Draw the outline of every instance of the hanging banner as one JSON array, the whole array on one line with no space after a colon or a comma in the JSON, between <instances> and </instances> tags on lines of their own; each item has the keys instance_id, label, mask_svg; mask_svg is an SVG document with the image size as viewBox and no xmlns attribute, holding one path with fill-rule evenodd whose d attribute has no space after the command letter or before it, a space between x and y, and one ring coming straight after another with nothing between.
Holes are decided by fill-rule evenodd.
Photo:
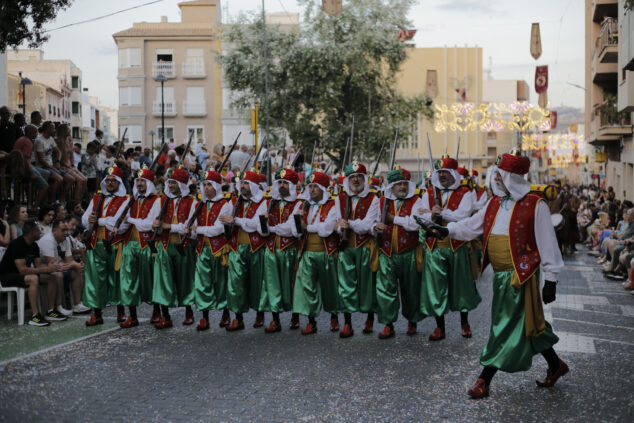
<instances>
[{"instance_id":1,"label":"hanging banner","mask_svg":"<svg viewBox=\"0 0 634 423\"><path fill-rule=\"evenodd\" d=\"M417 31L418 30L414 30L400 29L398 32L398 41L403 42L412 40L415 35Z\"/></svg>"},{"instance_id":2,"label":"hanging banner","mask_svg":"<svg viewBox=\"0 0 634 423\"><path fill-rule=\"evenodd\" d=\"M569 124L569 131L572 133L577 133L578 129L578 124L576 123L573 123Z\"/></svg>"},{"instance_id":3,"label":"hanging banner","mask_svg":"<svg viewBox=\"0 0 634 423\"><path fill-rule=\"evenodd\" d=\"M538 94L545 93L548 87L548 65L542 66L536 66L535 83L535 89Z\"/></svg>"},{"instance_id":4,"label":"hanging banner","mask_svg":"<svg viewBox=\"0 0 634 423\"><path fill-rule=\"evenodd\" d=\"M439 93L438 83L437 78L437 71L428 69L426 77L426 88L425 92L426 96L433 99L437 97Z\"/></svg>"},{"instance_id":5,"label":"hanging banner","mask_svg":"<svg viewBox=\"0 0 634 423\"><path fill-rule=\"evenodd\" d=\"M531 42L530 49L531 55L536 61L540 57L542 53L541 40L539 23L533 23L531 29Z\"/></svg>"},{"instance_id":6,"label":"hanging banner","mask_svg":"<svg viewBox=\"0 0 634 423\"><path fill-rule=\"evenodd\" d=\"M342 0L322 0L322 8L325 13L333 17L338 15L342 10Z\"/></svg>"},{"instance_id":7,"label":"hanging banner","mask_svg":"<svg viewBox=\"0 0 634 423\"><path fill-rule=\"evenodd\" d=\"M551 130L554 129L556 129L557 123L557 119L558 115L556 111L551 111L550 114Z\"/></svg>"}]
</instances>

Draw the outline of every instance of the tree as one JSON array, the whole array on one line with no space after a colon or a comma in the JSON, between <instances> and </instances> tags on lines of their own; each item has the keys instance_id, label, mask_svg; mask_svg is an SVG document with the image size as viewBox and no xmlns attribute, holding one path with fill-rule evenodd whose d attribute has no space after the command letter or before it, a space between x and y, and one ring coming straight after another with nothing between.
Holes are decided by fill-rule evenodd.
<instances>
[{"instance_id":1,"label":"tree","mask_svg":"<svg viewBox=\"0 0 634 423\"><path fill-rule=\"evenodd\" d=\"M305 11L299 32L267 24L267 44L269 75L269 94L270 124L271 130L270 139L278 143L284 132L306 151L312 151L313 141L321 139L321 150L340 165L350 133L353 114L355 119L353 155L360 159L374 159L384 139L391 141L397 127L403 139L411 133L418 115L432 118L431 100L421 96L408 96L396 90L396 76L407 55L407 46L397 40L398 30L411 27L411 22L405 17L414 0L347 0L341 14L333 18L322 12L320 0L298 0ZM242 16L224 35L229 47L219 58L228 87L234 92L232 107L245 110L255 101L264 104L263 24L261 15ZM316 123L322 127L322 137L315 128ZM261 108L260 123L266 118Z\"/></svg>"},{"instance_id":2,"label":"tree","mask_svg":"<svg viewBox=\"0 0 634 423\"><path fill-rule=\"evenodd\" d=\"M35 48L48 40L48 35L46 35L43 26L48 22L54 19L58 11L65 9L70 6L73 0L13 0L0 2L0 52L6 51L7 47L18 48L22 43L27 42L29 48Z\"/></svg>"}]
</instances>

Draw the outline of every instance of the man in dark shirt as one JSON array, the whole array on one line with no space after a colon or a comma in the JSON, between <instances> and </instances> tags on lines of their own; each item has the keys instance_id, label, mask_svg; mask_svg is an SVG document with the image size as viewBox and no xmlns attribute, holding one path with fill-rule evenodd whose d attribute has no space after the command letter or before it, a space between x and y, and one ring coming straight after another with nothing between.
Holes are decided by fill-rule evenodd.
<instances>
[{"instance_id":1,"label":"man in dark shirt","mask_svg":"<svg viewBox=\"0 0 634 423\"><path fill-rule=\"evenodd\" d=\"M8 107L2 106L0 109L0 151L3 151L7 153L13 150L14 143L19 137L21 135L19 130L15 124L10 121L11 113Z\"/></svg>"},{"instance_id":2,"label":"man in dark shirt","mask_svg":"<svg viewBox=\"0 0 634 423\"><path fill-rule=\"evenodd\" d=\"M47 326L51 324L47 320L61 321L67 318L51 308L44 319L38 307L39 283L47 284L47 295L49 303L55 302L57 287L53 273L63 271L63 263L55 263L45 266L40 258L39 248L36 242L41 236L39 225L32 221L26 221L23 228L23 235L12 241L9 245L0 263L0 283L5 287L10 286L28 288L28 296L33 314L28 323L34 326Z\"/></svg>"}]
</instances>

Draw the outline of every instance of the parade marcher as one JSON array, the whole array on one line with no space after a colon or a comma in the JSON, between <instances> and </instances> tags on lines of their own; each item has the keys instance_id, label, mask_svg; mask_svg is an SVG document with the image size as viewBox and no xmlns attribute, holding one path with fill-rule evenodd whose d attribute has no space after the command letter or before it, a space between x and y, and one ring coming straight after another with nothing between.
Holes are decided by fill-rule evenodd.
<instances>
[{"instance_id":1,"label":"parade marcher","mask_svg":"<svg viewBox=\"0 0 634 423\"><path fill-rule=\"evenodd\" d=\"M373 329L374 313L377 307L376 302L375 274L372 268L378 265L374 260L378 261L378 254L375 241L371 235L373 228L379 217L379 198L373 193L369 192L368 176L365 165L357 162L353 162L345 168L344 172L346 176L343 182L345 193L340 193L336 199L339 214L338 231L345 236L347 231L349 239L343 246L338 257L338 267L339 293L345 320L344 327L340 333L340 337L346 338L354 335L351 322L351 313L356 312L367 313L367 319L363 329L363 333L371 333ZM346 208L348 213L346 217Z\"/></svg>"},{"instance_id":2,"label":"parade marcher","mask_svg":"<svg viewBox=\"0 0 634 423\"><path fill-rule=\"evenodd\" d=\"M171 168L168 172L167 187L161 200L161 207L164 202L168 203L161 221L155 219L153 228L162 228L160 238L156 245L157 254L154 262L152 302L160 305L162 316L159 322L154 326L158 329L168 328L173 326L168 307L186 306L186 315L183 325L190 325L194 323L192 306L194 302L194 275L195 253L189 236L184 233L186 223L193 212L194 197L189 196L189 173L181 168ZM184 235L185 239L180 252L177 247Z\"/></svg>"},{"instance_id":3,"label":"parade marcher","mask_svg":"<svg viewBox=\"0 0 634 423\"><path fill-rule=\"evenodd\" d=\"M271 235L267 238L267 249L264 253L264 276L258 310L264 312L271 311L273 317L269 326L265 329L266 333L273 333L281 330L279 315L280 312L292 310L292 286L298 254L298 239L301 235L297 230L293 216L299 212L302 206L303 202L297 199L297 191L296 187L299 181L299 176L292 168L278 170L272 185L268 219L268 227ZM293 313L291 320L291 328L295 329L299 327L299 314Z\"/></svg>"},{"instance_id":4,"label":"parade marcher","mask_svg":"<svg viewBox=\"0 0 634 423\"><path fill-rule=\"evenodd\" d=\"M229 260L227 286L227 304L229 309L237 315L231 325L224 327L228 331L235 331L244 329L243 314L251 308L257 311L256 319L253 326L257 328L264 326L264 314L258 310L262 283L264 278L264 247L266 243L266 238L263 233L259 217L266 213L267 205L260 186L266 179L264 175L251 171L247 171L244 178L240 183L240 191L234 205L235 215L224 215L219 218L223 224L234 224L230 245L232 249L229 253Z\"/></svg>"},{"instance_id":5,"label":"parade marcher","mask_svg":"<svg viewBox=\"0 0 634 423\"><path fill-rule=\"evenodd\" d=\"M308 316L309 320L307 327L300 332L305 336L317 332L317 327L315 318L319 315L322 308L331 314L331 332L339 331L339 324L337 314L340 307L339 301L337 271L337 261L335 256L339 243L339 237L335 231L338 215L334 200L331 200L328 190L330 180L327 174L320 172L314 172L309 178L309 182L303 194L309 205L308 212L303 207L300 213L305 228L297 271L293 294L293 312Z\"/></svg>"},{"instance_id":6,"label":"parade marcher","mask_svg":"<svg viewBox=\"0 0 634 423\"><path fill-rule=\"evenodd\" d=\"M224 226L218 217L223 215L231 216L232 210L232 203L224 198L222 190L222 175L215 171L207 171L203 180L200 184L201 199L204 203L196 221L197 245L196 249L198 256L194 281L196 310L204 312L197 329L200 331L209 329L209 310L223 310L223 315L220 322L220 327L226 327L230 322L229 313L227 307L227 257L229 248L224 231Z\"/></svg>"},{"instance_id":7,"label":"parade marcher","mask_svg":"<svg viewBox=\"0 0 634 423\"><path fill-rule=\"evenodd\" d=\"M87 326L103 324L102 309L109 303L117 306L117 322L125 322L125 313L119 298L119 274L115 270L115 264L118 245L123 239L123 234L127 228L126 222L121 226L118 233L111 238L111 233L128 200L123 182L124 172L118 166L108 168L106 176L101 183L101 192L95 195L82 217L82 226L87 227L94 225L89 241L90 249L86 252L85 275L85 282L82 300L85 305L93 309L90 319L86 322ZM104 244L104 239L111 239L112 248L108 249ZM96 209L101 201L101 207Z\"/></svg>"},{"instance_id":8,"label":"parade marcher","mask_svg":"<svg viewBox=\"0 0 634 423\"><path fill-rule=\"evenodd\" d=\"M555 353L553 346L558 340L549 323L545 321L539 290L539 269L541 264L546 281L542 291L543 302L547 304L555 300L557 275L564 267L551 220L548 206L541 196L530 192L530 186L522 177L529 172L530 159L514 154L504 154L494 173L492 189L495 195L484 208L471 218L460 222L448 223L448 235L457 239L470 240L483 233L485 257L482 268L490 262L494 269L491 327L488 341L481 354L480 361L484 367L480 376L468 393L472 398L482 398L488 396L490 383L496 371L514 372L530 370L533 355L541 353L547 361L549 369L545 380L536 382L539 387L552 387L559 378L568 372L569 368Z\"/></svg>"},{"instance_id":9,"label":"parade marcher","mask_svg":"<svg viewBox=\"0 0 634 423\"><path fill-rule=\"evenodd\" d=\"M399 303L399 286L403 305L402 314L408 321L407 335L412 335L416 333L417 322L423 318L420 312L420 293L421 277L420 272L417 268L417 258L422 266L422 250L418 248L419 244L418 223L411 217L414 212L422 207L420 197L415 195L416 187L411 180L410 172L404 169L396 169L389 172L387 176L388 184L380 201L380 209L381 215L385 212L385 222L378 222L375 226L375 231L381 231L379 250L379 267L376 274L376 291L379 322L385 324L384 330L379 334L379 338L386 339L395 336L393 324L398 319Z\"/></svg>"},{"instance_id":10,"label":"parade marcher","mask_svg":"<svg viewBox=\"0 0 634 423\"><path fill-rule=\"evenodd\" d=\"M463 241L448 239L438 240L429 236L423 239L427 248L424 261L420 303L423 316L435 316L437 326L429 337L430 342L445 339L445 315L450 311L459 311L461 316L462 337L469 338L472 334L468 320L468 311L473 309L482 301L475 286L468 249ZM432 174L431 184L422 196L422 205L426 209L419 211L424 219L431 221L441 218L443 222L455 222L469 217L473 209L473 196L469 188L461 185L460 176L457 171L457 160L446 156L435 162L435 169Z\"/></svg>"},{"instance_id":11,"label":"parade marcher","mask_svg":"<svg viewBox=\"0 0 634 423\"><path fill-rule=\"evenodd\" d=\"M137 178L134 185L132 203L126 221L131 226L126 235L125 243L122 254L120 270L120 296L122 305L128 305L130 313L128 319L119 325L123 328L135 327L139 325L136 308L143 302L152 303L153 271L153 255L148 243L153 235L153 222L159 217L161 205L159 198L156 194L154 183L155 177L154 172L148 169L142 169L137 172ZM157 324L160 320L160 306L155 303L150 324Z\"/></svg>"},{"instance_id":12,"label":"parade marcher","mask_svg":"<svg viewBox=\"0 0 634 423\"><path fill-rule=\"evenodd\" d=\"M475 170L471 170L471 180L475 188L474 189L475 196L476 196L474 204L474 210L478 211L485 206L488 201L488 197L487 192L485 187L479 185L479 173Z\"/></svg>"}]
</instances>

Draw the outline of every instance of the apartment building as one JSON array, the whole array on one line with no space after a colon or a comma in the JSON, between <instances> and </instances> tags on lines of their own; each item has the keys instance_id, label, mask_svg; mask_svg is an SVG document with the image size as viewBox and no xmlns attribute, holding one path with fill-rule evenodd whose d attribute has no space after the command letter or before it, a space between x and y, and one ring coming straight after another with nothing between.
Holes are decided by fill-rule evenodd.
<instances>
[{"instance_id":1,"label":"apartment building","mask_svg":"<svg viewBox=\"0 0 634 423\"><path fill-rule=\"evenodd\" d=\"M131 28L112 34L118 48L119 114L119 132L127 131L128 143L150 147L152 137L157 148L163 136L162 115L164 120L166 142L184 143L192 133L195 141L202 140L209 145L222 141L222 88L220 67L215 63L215 56L221 49L220 40L221 11L218 0L197 0L178 3L181 13L181 22L168 22L167 17L162 17L160 22L135 22ZM163 84L158 80L164 78Z\"/></svg>"},{"instance_id":2,"label":"apartment building","mask_svg":"<svg viewBox=\"0 0 634 423\"><path fill-rule=\"evenodd\" d=\"M620 199L634 199L634 149L632 139L632 113L634 109L634 12L626 9L624 0L586 0L586 12L585 19L586 37L585 41L586 53L586 96L585 107L586 139L595 149L599 173L605 186L612 186Z\"/></svg>"}]
</instances>

